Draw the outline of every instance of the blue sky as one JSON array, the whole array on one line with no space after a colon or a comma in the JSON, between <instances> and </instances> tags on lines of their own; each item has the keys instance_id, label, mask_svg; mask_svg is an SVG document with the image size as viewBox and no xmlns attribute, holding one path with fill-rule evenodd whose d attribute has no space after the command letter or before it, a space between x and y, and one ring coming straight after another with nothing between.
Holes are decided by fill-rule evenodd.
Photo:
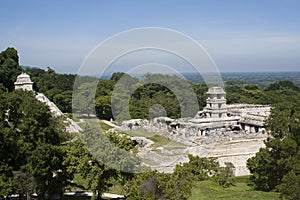
<instances>
[{"instance_id":1,"label":"blue sky","mask_svg":"<svg viewBox=\"0 0 300 200\"><path fill-rule=\"evenodd\" d=\"M20 57L20 64L45 68L49 66L58 72L67 73L76 73L83 60L95 46L110 36L129 29L141 27L161 27L174 29L190 36L202 44L211 56L221 71L300 71L300 1L296 0L202 0L148 0L109 0L105 1L97 0L54 0L50 1L30 0L23 1L5 0L1 2L0 23L0 51L10 46L14 47L18 50Z\"/></svg>"}]
</instances>

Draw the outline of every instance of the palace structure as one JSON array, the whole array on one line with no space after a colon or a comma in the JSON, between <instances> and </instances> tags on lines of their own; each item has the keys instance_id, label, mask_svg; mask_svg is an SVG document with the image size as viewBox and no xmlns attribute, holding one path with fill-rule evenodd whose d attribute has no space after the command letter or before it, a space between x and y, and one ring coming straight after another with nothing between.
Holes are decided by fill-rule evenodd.
<instances>
[{"instance_id":1,"label":"palace structure","mask_svg":"<svg viewBox=\"0 0 300 200\"><path fill-rule=\"evenodd\" d=\"M246 175L250 173L246 167L246 160L254 155L258 151L260 147L264 147L263 141L267 136L264 125L264 122L270 114L270 106L266 105L242 104L238 104L226 105L226 94L222 87L211 87L208 91L207 106L201 111L197 112L196 116L192 118L187 118L173 119L166 117L158 117L150 120L140 119L134 119L122 122L121 130L142 130L161 135L186 146L186 148L181 147L176 150L169 151L165 149L161 148L159 153L151 151L141 151L142 157L155 161L157 165L152 167L160 171L170 172L178 162L186 162L186 154L191 154L206 157L217 157L222 167L228 164L234 167L235 175Z\"/></svg>"},{"instance_id":2,"label":"palace structure","mask_svg":"<svg viewBox=\"0 0 300 200\"><path fill-rule=\"evenodd\" d=\"M270 106L266 105L244 104L237 104L227 105L224 90L220 87L211 87L207 93L208 95L207 104L205 108L197 113L195 117L189 118L172 119L167 117L158 117L149 121L147 120L136 119L123 122L122 127L125 129L144 129L151 132L166 132L172 135L187 137L208 136L217 134L236 133L240 134L245 133L261 133L265 131L264 126L264 120L270 115Z\"/></svg>"}]
</instances>

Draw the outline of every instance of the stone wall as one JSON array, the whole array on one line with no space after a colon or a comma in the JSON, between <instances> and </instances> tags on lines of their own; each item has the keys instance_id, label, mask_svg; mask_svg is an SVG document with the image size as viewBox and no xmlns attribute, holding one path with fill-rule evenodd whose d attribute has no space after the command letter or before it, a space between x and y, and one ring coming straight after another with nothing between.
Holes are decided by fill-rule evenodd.
<instances>
[{"instance_id":1,"label":"stone wall","mask_svg":"<svg viewBox=\"0 0 300 200\"><path fill-rule=\"evenodd\" d=\"M38 100L46 104L49 108L52 114L56 117L64 116L64 115L60 109L52 102L43 94L41 93L37 93L36 98ZM72 133L70 132L76 133L80 132L82 130L77 123L72 120L72 119L65 117L64 123L66 128L66 131Z\"/></svg>"},{"instance_id":2,"label":"stone wall","mask_svg":"<svg viewBox=\"0 0 300 200\"><path fill-rule=\"evenodd\" d=\"M270 107L264 106L246 105L244 104L229 108L230 111L238 114L223 118L195 118L173 119L166 117L159 117L151 120L139 119L134 119L123 122L120 127L123 130L142 130L161 135L186 146L185 148L176 150L169 151L163 148L157 149L155 152L151 151L151 147L145 149L140 152L140 156L146 159L151 160L156 164L150 166L158 171L171 172L175 167L177 163L188 162L187 154L191 154L204 157L217 157L221 166L225 166L225 163L231 163L234 167L234 175L238 176L249 175L249 172L246 166L246 161L257 153L260 147L264 147L263 141L267 136L264 132L263 122L269 114ZM234 129L238 126L240 128L243 124L243 129ZM251 120L247 121L248 117Z\"/></svg>"}]
</instances>

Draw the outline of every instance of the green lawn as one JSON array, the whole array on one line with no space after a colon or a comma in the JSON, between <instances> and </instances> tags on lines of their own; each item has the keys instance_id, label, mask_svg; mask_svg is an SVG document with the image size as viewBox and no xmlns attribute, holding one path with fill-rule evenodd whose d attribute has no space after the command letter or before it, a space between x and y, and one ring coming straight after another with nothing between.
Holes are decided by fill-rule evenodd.
<instances>
[{"instance_id":1,"label":"green lawn","mask_svg":"<svg viewBox=\"0 0 300 200\"><path fill-rule=\"evenodd\" d=\"M169 150L174 149L180 148L184 148L185 146L182 144L171 140L165 137L152 133L140 130L129 130L131 131L126 131L127 134L131 136L135 136L144 137L153 141L154 143L152 146L152 147L154 150L158 147L163 147Z\"/></svg>"},{"instance_id":2,"label":"green lawn","mask_svg":"<svg viewBox=\"0 0 300 200\"><path fill-rule=\"evenodd\" d=\"M96 119L90 119L88 120L87 120L83 122L78 124L81 128L83 128L87 125L88 125L92 128L94 128L98 130L106 131L112 128L114 128L110 126L100 120Z\"/></svg>"},{"instance_id":3,"label":"green lawn","mask_svg":"<svg viewBox=\"0 0 300 200\"><path fill-rule=\"evenodd\" d=\"M106 131L112 128L114 128L105 123L100 120L98 122L101 127L102 130Z\"/></svg>"},{"instance_id":4,"label":"green lawn","mask_svg":"<svg viewBox=\"0 0 300 200\"><path fill-rule=\"evenodd\" d=\"M276 192L268 192L256 191L247 186L247 181L250 177L236 177L234 178L233 178L235 182L235 186L232 186L228 188L224 188L216 183L211 181L206 181L194 182L192 192L192 194L189 200L213 200L217 199L228 200L251 200L255 199L264 200L280 200L279 196L280 194Z\"/></svg>"},{"instance_id":5,"label":"green lawn","mask_svg":"<svg viewBox=\"0 0 300 200\"><path fill-rule=\"evenodd\" d=\"M131 136L145 137L148 138L155 135L155 134L148 132L140 130L130 130L125 132L127 133L127 134Z\"/></svg>"}]
</instances>

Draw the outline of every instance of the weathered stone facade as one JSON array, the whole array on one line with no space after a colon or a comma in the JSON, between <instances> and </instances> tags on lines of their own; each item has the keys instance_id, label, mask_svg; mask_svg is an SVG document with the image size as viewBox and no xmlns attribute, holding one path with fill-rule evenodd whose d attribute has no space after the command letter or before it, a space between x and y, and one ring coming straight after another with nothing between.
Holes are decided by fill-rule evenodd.
<instances>
[{"instance_id":1,"label":"weathered stone facade","mask_svg":"<svg viewBox=\"0 0 300 200\"><path fill-rule=\"evenodd\" d=\"M15 88L16 89L21 89L31 91L33 91L33 82L31 80L29 75L25 73L23 73L18 76L17 75L17 79L15 83L14 82Z\"/></svg>"},{"instance_id":2,"label":"weathered stone facade","mask_svg":"<svg viewBox=\"0 0 300 200\"><path fill-rule=\"evenodd\" d=\"M246 160L255 155L259 148L264 147L263 141L266 137L264 126L264 120L270 115L270 106L264 105L240 104L226 105L226 97L223 88L217 87L209 88L208 94L207 105L203 110L198 112L194 118L187 118L173 119L166 117L159 117L151 120L139 119L134 119L123 122L121 126L122 130L142 130L161 135L186 146L187 147L181 150L182 154L174 156L166 155L167 159L162 155L155 155L155 152L145 151L141 153L142 157L149 159L151 157L158 162L160 160L168 160L168 162L160 162L155 166L151 167L160 171L171 172L177 163L187 161L186 155L190 154L207 157L217 157L222 167L227 163L231 163L235 168L235 176L248 175L249 171L246 167Z\"/></svg>"},{"instance_id":3,"label":"weathered stone facade","mask_svg":"<svg viewBox=\"0 0 300 200\"><path fill-rule=\"evenodd\" d=\"M207 104L204 110L204 112L208 118L223 118L227 116L226 113L227 113L226 104L226 100L225 96L226 94L223 89L224 88L218 87L210 87L207 93L208 95Z\"/></svg>"},{"instance_id":4,"label":"weathered stone facade","mask_svg":"<svg viewBox=\"0 0 300 200\"><path fill-rule=\"evenodd\" d=\"M203 110L198 112L194 118L187 118L173 119L166 117L158 117L151 120L134 119L122 122L122 128L126 130L135 129L143 129L146 131L157 133L165 133L168 135L175 135L179 137L189 138L193 138L218 134L224 135L232 133L242 134L247 133L262 133L264 130L264 120L270 115L270 106L266 105L240 104L226 105L225 93L223 89L218 87L214 87L209 89L207 102L207 106Z\"/></svg>"}]
</instances>

